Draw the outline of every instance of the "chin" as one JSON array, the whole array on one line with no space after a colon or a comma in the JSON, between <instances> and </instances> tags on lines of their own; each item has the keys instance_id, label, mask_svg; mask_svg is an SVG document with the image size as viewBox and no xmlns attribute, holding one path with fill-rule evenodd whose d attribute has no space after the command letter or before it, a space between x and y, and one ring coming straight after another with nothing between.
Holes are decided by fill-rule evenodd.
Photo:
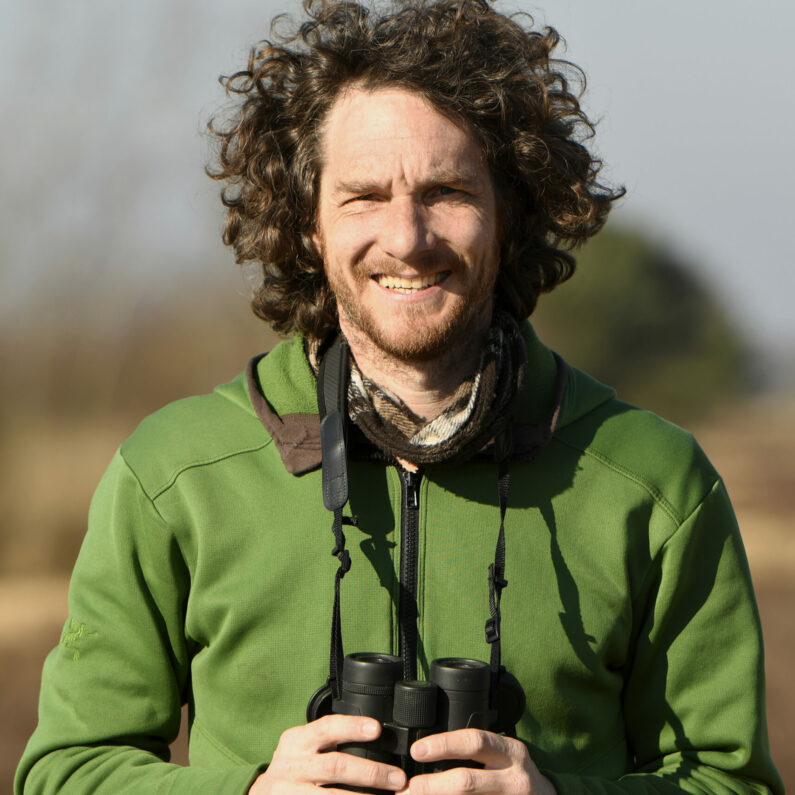
<instances>
[{"instance_id":1,"label":"chin","mask_svg":"<svg viewBox=\"0 0 795 795\"><path fill-rule=\"evenodd\" d=\"M406 363L419 363L432 361L453 353L465 344L475 341L488 326L491 315L491 300L481 301L457 301L435 312L429 312L427 307L413 306L397 311L392 307L380 313L350 300L344 294L339 296L341 324L348 335L370 344L392 359Z\"/></svg>"},{"instance_id":2,"label":"chin","mask_svg":"<svg viewBox=\"0 0 795 795\"><path fill-rule=\"evenodd\" d=\"M400 339L373 340L377 347L392 358L406 363L434 361L448 351L450 347L446 339L429 339L425 338L408 340Z\"/></svg>"},{"instance_id":3,"label":"chin","mask_svg":"<svg viewBox=\"0 0 795 795\"><path fill-rule=\"evenodd\" d=\"M428 362L448 354L463 341L470 338L478 333L471 318L455 316L442 319L436 323L422 322L420 318L405 319L400 328L380 328L375 322L368 324L369 328L360 329L378 348L392 358L404 362Z\"/></svg>"}]
</instances>

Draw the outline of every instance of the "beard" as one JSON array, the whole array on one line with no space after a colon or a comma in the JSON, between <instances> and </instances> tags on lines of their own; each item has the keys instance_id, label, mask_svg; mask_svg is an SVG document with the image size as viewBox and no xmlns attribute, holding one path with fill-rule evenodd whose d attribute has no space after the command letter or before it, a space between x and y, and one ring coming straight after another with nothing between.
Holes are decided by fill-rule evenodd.
<instances>
[{"instance_id":1,"label":"beard","mask_svg":"<svg viewBox=\"0 0 795 795\"><path fill-rule=\"evenodd\" d=\"M373 267L371 262L355 270L354 282L359 288L358 292L343 278L329 278L329 284L336 298L341 325L347 325L353 333L363 335L374 346L389 357L404 363L432 361L450 353L462 344L475 343L489 326L493 302L494 279L483 279L473 275L468 279L463 292L452 294L453 298L441 316L428 315L427 307L407 305L401 308L401 330L397 332L380 322L376 313L361 297L373 272L387 274L395 267L389 264ZM433 262L434 270L440 269L467 273L467 266L456 257L442 257L435 255Z\"/></svg>"}]
</instances>

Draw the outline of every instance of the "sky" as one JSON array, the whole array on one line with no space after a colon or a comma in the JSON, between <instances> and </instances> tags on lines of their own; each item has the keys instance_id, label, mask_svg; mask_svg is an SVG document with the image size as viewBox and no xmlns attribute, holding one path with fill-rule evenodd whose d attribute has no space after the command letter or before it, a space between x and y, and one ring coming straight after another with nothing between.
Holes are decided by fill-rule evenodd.
<instances>
[{"instance_id":1,"label":"sky","mask_svg":"<svg viewBox=\"0 0 795 795\"><path fill-rule=\"evenodd\" d=\"M279 11L295 11L295 4L241 0L136 0L135 4L109 0L3 0L0 15L0 315L15 315L30 296L60 296L64 290L101 293L111 288L153 293L176 280L186 282L208 268L232 271L232 255L219 241L222 217L217 185L202 174L208 158L207 118L226 101L216 79L243 66L250 46L267 35L270 18ZM628 189L610 222L635 225L695 266L738 323L765 355L790 365L795 361L795 250L789 213L793 210L795 106L791 84L795 76L795 4L788 0L759 0L754 4L713 0L673 0L669 2L559 0L540 6L516 2L497 4L504 11L523 10L560 31L568 43L564 56L586 69L589 87L584 106L599 122L595 147L606 163L608 179Z\"/></svg>"}]
</instances>

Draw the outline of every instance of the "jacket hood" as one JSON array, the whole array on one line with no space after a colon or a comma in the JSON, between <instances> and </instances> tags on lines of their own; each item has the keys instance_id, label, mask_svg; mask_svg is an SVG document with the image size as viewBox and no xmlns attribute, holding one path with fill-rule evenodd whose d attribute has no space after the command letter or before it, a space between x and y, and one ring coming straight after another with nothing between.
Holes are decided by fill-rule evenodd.
<instances>
[{"instance_id":1,"label":"jacket hood","mask_svg":"<svg viewBox=\"0 0 795 795\"><path fill-rule=\"evenodd\" d=\"M269 353L254 357L247 365L244 384L241 378L218 388L217 392L247 411L254 412L275 443L286 469L295 475L317 468L321 462L320 427L316 395L316 378L305 356L303 336L295 335L292 339L281 343ZM614 390L600 383L585 373L568 365L539 340L530 322L526 320L521 326L527 352L527 372L525 384L514 412L512 457L528 458L548 442L555 431L575 422L615 396Z\"/></svg>"}]
</instances>

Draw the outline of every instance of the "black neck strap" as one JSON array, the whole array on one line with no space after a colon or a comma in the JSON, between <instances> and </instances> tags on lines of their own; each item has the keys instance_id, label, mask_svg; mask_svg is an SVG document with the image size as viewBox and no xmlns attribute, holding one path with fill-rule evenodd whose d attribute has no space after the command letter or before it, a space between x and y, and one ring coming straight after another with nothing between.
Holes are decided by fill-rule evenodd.
<instances>
[{"instance_id":1,"label":"black neck strap","mask_svg":"<svg viewBox=\"0 0 795 795\"><path fill-rule=\"evenodd\" d=\"M348 344L339 334L320 360L317 382L318 406L321 420L320 427L322 458L322 486L324 506L333 513L332 531L336 542L331 554L337 557L340 563L335 576L335 590L331 632L329 685L336 700L340 697L340 684L344 657L340 613L340 582L351 566L349 553L345 547L346 540L342 528L345 519L342 512L349 495L348 483L346 425L345 421L348 368Z\"/></svg>"},{"instance_id":2,"label":"black neck strap","mask_svg":"<svg viewBox=\"0 0 795 795\"><path fill-rule=\"evenodd\" d=\"M491 647L490 665L493 679L495 685L492 689L492 699L496 697L498 680L501 672L501 594L508 583L505 577L505 519L508 502L510 483L509 461L513 448L511 429L509 424L494 440L494 457L499 469L498 488L500 515L500 524L495 552L494 562L489 566L489 602L490 616L485 625L486 641ZM555 395L552 411L543 425L543 433L539 442L532 451L531 458L550 441L556 429L568 381L568 367L561 357L553 353L557 369Z\"/></svg>"},{"instance_id":3,"label":"black neck strap","mask_svg":"<svg viewBox=\"0 0 795 795\"><path fill-rule=\"evenodd\" d=\"M510 482L509 459L512 447L510 428L509 426L495 439L494 448L495 459L498 466L498 491L500 514L500 523L494 559L489 568L489 604L490 616L485 625L486 641L491 647L490 665L493 677L498 678L501 666L501 617L500 606L502 591L508 584L504 576L505 570L505 532L504 525L507 508Z\"/></svg>"}]
</instances>

